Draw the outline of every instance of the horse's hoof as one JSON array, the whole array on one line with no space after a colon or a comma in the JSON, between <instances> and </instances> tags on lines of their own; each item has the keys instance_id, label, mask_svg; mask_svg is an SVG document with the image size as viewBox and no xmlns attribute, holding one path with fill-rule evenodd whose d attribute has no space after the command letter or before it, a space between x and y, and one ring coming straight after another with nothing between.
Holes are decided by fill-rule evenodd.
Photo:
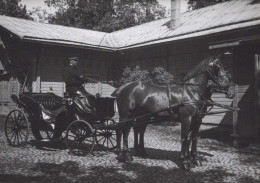
<instances>
[{"instance_id":1,"label":"horse's hoof","mask_svg":"<svg viewBox=\"0 0 260 183\"><path fill-rule=\"evenodd\" d=\"M142 156L141 155L141 152L140 151L135 149L134 151L134 155L138 157Z\"/></svg>"},{"instance_id":2,"label":"horse's hoof","mask_svg":"<svg viewBox=\"0 0 260 183\"><path fill-rule=\"evenodd\" d=\"M202 166L202 161L198 159L194 159L196 160L193 160L193 164L196 166Z\"/></svg>"},{"instance_id":3,"label":"horse's hoof","mask_svg":"<svg viewBox=\"0 0 260 183\"><path fill-rule=\"evenodd\" d=\"M126 152L125 157L125 161L128 162L132 162L133 160L133 158L130 152Z\"/></svg>"},{"instance_id":4,"label":"horse's hoof","mask_svg":"<svg viewBox=\"0 0 260 183\"><path fill-rule=\"evenodd\" d=\"M183 168L185 171L189 171L191 167L190 166L189 164L183 164Z\"/></svg>"},{"instance_id":5,"label":"horse's hoof","mask_svg":"<svg viewBox=\"0 0 260 183\"><path fill-rule=\"evenodd\" d=\"M192 160L189 164L190 168L195 168L197 166Z\"/></svg>"},{"instance_id":6,"label":"horse's hoof","mask_svg":"<svg viewBox=\"0 0 260 183\"><path fill-rule=\"evenodd\" d=\"M113 152L118 155L120 154L121 150L118 148L116 148Z\"/></svg>"},{"instance_id":7,"label":"horse's hoof","mask_svg":"<svg viewBox=\"0 0 260 183\"><path fill-rule=\"evenodd\" d=\"M140 154L140 158L141 157L145 159L149 158L148 157L148 155L144 149Z\"/></svg>"},{"instance_id":8,"label":"horse's hoof","mask_svg":"<svg viewBox=\"0 0 260 183\"><path fill-rule=\"evenodd\" d=\"M187 161L183 162L182 163L182 167L185 171L189 171L191 167L191 164Z\"/></svg>"},{"instance_id":9,"label":"horse's hoof","mask_svg":"<svg viewBox=\"0 0 260 183\"><path fill-rule=\"evenodd\" d=\"M123 158L119 157L116 158L118 162L123 163L125 163L125 160Z\"/></svg>"},{"instance_id":10,"label":"horse's hoof","mask_svg":"<svg viewBox=\"0 0 260 183\"><path fill-rule=\"evenodd\" d=\"M119 162L125 162L125 157L124 159L123 152L122 151L118 151L118 154L116 158L118 161Z\"/></svg>"}]
</instances>

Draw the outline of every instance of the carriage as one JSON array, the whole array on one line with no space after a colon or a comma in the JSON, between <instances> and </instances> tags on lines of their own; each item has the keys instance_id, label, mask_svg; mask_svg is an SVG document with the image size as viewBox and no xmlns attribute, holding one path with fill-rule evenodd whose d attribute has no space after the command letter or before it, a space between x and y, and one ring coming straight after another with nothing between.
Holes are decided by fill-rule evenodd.
<instances>
[{"instance_id":1,"label":"carriage","mask_svg":"<svg viewBox=\"0 0 260 183\"><path fill-rule=\"evenodd\" d=\"M113 92L111 96L115 98L96 98L96 112L93 116L85 115L84 110L77 105L77 100L68 97L62 98L52 94L23 93L18 97L12 96L13 100L20 105L22 105L28 115L19 110L11 111L7 117L5 131L7 139L10 145L17 146L24 144L28 140L29 122L30 120L32 131L36 138L42 138L39 133L40 125L34 121L43 121L49 121L49 128L42 128L50 139L51 134L49 129L55 122L65 120L66 132L65 138L67 146L72 153L76 155L84 155L91 152L96 142L99 147L110 150L116 148L121 149L121 138L123 132L123 148L118 154L117 161L127 162L134 161L128 147L128 137L131 127L134 127L135 137L135 151L140 152L140 156L145 158L144 141L144 134L147 124L166 121L171 119L180 121L182 130L181 137L181 154L180 156L183 168L187 170L192 166L201 164L197 154L197 138L199 129L202 122L202 118L206 115L222 113L227 111L210 111L214 105L229 111L236 111L240 109L234 107L216 103L210 98L214 91L225 93L228 98L234 98L234 84L231 76L221 63L219 56L213 56L205 59L187 74L182 82L167 83L167 86L159 86L144 82L141 80L124 84ZM112 118L115 113L114 104L116 97L120 117L119 122L115 123ZM74 121L69 118L76 115L77 119ZM138 133L140 133L140 139L138 142ZM84 116L79 119L78 115ZM13 126L8 127L9 123ZM207 110L208 106L211 109Z\"/></svg>"},{"instance_id":2,"label":"carriage","mask_svg":"<svg viewBox=\"0 0 260 183\"><path fill-rule=\"evenodd\" d=\"M83 115L84 111L81 110L77 104L76 100L67 96L63 98L52 93L36 93L24 92L19 94L20 97L13 95L11 97L17 104L19 108L11 111L7 116L5 122L5 135L9 145L18 147L26 144L28 140L30 132L36 140L50 140L52 139L56 123L60 120L64 127L62 137L71 153L75 155L85 155L91 152L96 144L103 150L113 150L116 146L116 128L114 127L116 123L112 118L115 114L114 102L116 98L109 98L97 97L95 98L96 108L96 114L84 116L84 118L75 118L74 114Z\"/></svg>"}]
</instances>

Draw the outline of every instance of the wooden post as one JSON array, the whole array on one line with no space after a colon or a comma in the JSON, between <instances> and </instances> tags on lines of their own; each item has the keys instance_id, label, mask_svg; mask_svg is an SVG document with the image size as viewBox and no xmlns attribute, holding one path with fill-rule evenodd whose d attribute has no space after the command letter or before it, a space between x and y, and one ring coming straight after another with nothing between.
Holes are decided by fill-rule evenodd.
<instances>
[{"instance_id":1,"label":"wooden post","mask_svg":"<svg viewBox=\"0 0 260 183\"><path fill-rule=\"evenodd\" d=\"M36 65L37 69L36 76L36 92L40 93L41 91L41 85L40 70L40 59L39 59L37 60L36 61Z\"/></svg>"},{"instance_id":2,"label":"wooden post","mask_svg":"<svg viewBox=\"0 0 260 183\"><path fill-rule=\"evenodd\" d=\"M236 84L235 87L235 96L233 100L233 107L238 107L238 72L237 70L238 62L237 58L238 60L237 53L237 48L234 48L233 51L233 59L234 63L233 64L234 76L234 80ZM233 138L233 146L237 147L238 145L238 137L239 139L238 130L238 112L240 111L236 111L234 112L233 113L233 133L231 135Z\"/></svg>"},{"instance_id":3,"label":"wooden post","mask_svg":"<svg viewBox=\"0 0 260 183\"><path fill-rule=\"evenodd\" d=\"M40 64L42 52L43 49L41 49L40 55L37 55L36 58L33 59L32 64L32 74L33 78L32 87L32 92L35 92L40 93L41 91L41 85L40 70Z\"/></svg>"},{"instance_id":4,"label":"wooden post","mask_svg":"<svg viewBox=\"0 0 260 183\"><path fill-rule=\"evenodd\" d=\"M259 54L255 54L255 99L256 97L255 104L255 131L255 140L257 141L260 137L259 133L260 131L260 113L259 115L260 109L260 56Z\"/></svg>"}]
</instances>

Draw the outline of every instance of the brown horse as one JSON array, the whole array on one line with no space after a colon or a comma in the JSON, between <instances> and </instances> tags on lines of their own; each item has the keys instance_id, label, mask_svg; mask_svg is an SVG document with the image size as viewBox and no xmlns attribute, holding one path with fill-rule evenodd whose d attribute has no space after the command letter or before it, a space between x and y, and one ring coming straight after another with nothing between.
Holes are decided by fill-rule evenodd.
<instances>
[{"instance_id":1,"label":"brown horse","mask_svg":"<svg viewBox=\"0 0 260 183\"><path fill-rule=\"evenodd\" d=\"M135 149L137 153L146 156L146 153L144 149L144 134L146 126L142 124L138 126L138 123L147 119L136 118L138 120L131 120L141 115L158 111L165 109L165 112L158 113L157 116L166 116L170 114L168 110L170 105L182 104L185 103L185 105L180 105L173 113L181 123L181 154L180 156L182 164L185 169L189 169L191 166L201 164L201 163L197 156L197 135L204 116L202 114L206 111L207 107L205 102L200 102L210 99L212 92L212 86L208 86L210 79L218 89L226 93L228 98L233 98L234 95L232 82L227 72L219 60L219 57L212 56L204 60L190 72L185 76L183 84L175 84L168 87L157 86L152 84L141 81L130 82L123 85L113 92L112 96L115 96L117 101L119 113L119 124L121 123L122 127L118 136L118 145L121 150L121 135L123 132L123 149L118 155L118 160L123 162L132 161L133 159L128 149L128 136L133 123L135 127ZM191 150L191 160L189 154L189 149L191 140L192 141ZM138 144L138 133L140 133L140 141Z\"/></svg>"}]
</instances>

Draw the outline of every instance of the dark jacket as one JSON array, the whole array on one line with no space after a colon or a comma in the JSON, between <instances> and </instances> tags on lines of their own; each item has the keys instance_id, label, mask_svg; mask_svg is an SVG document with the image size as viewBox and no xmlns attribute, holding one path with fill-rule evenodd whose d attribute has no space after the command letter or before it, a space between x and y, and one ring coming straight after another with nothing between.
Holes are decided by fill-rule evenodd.
<instances>
[{"instance_id":1,"label":"dark jacket","mask_svg":"<svg viewBox=\"0 0 260 183\"><path fill-rule=\"evenodd\" d=\"M77 87L81 88L85 81L86 83L87 81L88 80L83 77L83 73L80 70L80 69L74 66L69 65L64 69L63 78L63 79L66 84L66 88L74 87L78 88Z\"/></svg>"}]
</instances>

